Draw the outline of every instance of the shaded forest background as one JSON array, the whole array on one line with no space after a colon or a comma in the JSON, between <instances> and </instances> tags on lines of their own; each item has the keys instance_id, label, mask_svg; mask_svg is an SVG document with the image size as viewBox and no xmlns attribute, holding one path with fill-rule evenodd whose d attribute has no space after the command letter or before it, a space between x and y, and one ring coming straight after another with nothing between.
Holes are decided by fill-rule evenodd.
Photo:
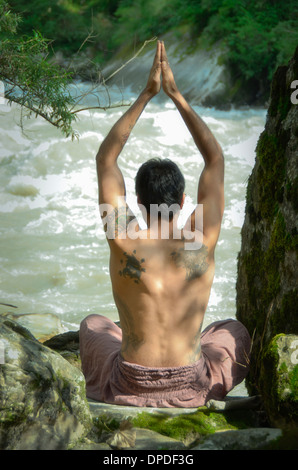
<instances>
[{"instance_id":1,"label":"shaded forest background","mask_svg":"<svg viewBox=\"0 0 298 470\"><path fill-rule=\"evenodd\" d=\"M181 35L188 34L190 41L190 50L200 37L200 47L208 48L219 41L226 49L227 53L223 55L222 59L232 72L235 79L241 78L243 87L253 87L259 89L261 94L269 95L270 83L274 72L279 65L287 63L292 56L298 43L298 0L271 0L187 0L112 0L9 0L12 12L20 14L22 18L17 31L18 36L31 35L38 31L46 38L52 41L51 45L54 50L62 52L66 56L70 56L78 51L84 42L84 51L96 64L103 65L113 58L120 48L138 47L142 42L156 36L160 38L170 31L177 36L177 43Z\"/></svg>"}]
</instances>

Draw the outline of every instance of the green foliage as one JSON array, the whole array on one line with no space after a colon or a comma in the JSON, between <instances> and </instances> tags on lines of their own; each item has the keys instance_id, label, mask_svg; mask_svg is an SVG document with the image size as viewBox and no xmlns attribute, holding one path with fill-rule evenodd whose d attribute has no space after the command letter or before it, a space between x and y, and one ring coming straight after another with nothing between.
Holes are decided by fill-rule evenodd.
<instances>
[{"instance_id":1,"label":"green foliage","mask_svg":"<svg viewBox=\"0 0 298 470\"><path fill-rule=\"evenodd\" d=\"M10 103L15 102L29 110L29 115L32 113L41 116L55 126L60 128L66 136L73 135L72 123L77 117L69 109L75 103L67 90L71 77L69 73L56 66L51 64L47 61L49 41L43 38L41 34L35 31L33 37L26 37L15 39L14 34L19 23L19 17L10 12L6 1L0 0L0 20L1 32L6 31L7 36L0 44L0 79L4 81L6 86L6 97Z\"/></svg>"},{"instance_id":2,"label":"green foliage","mask_svg":"<svg viewBox=\"0 0 298 470\"><path fill-rule=\"evenodd\" d=\"M9 34L11 33L15 33L19 24L20 20L20 16L15 14L11 12L8 4L4 0L0 0L0 34L4 32Z\"/></svg>"},{"instance_id":3,"label":"green foliage","mask_svg":"<svg viewBox=\"0 0 298 470\"><path fill-rule=\"evenodd\" d=\"M293 54L298 42L298 0L275 0L271 2L264 0L187 0L114 0L9 0L14 13L23 15L18 29L20 36L31 35L33 31L39 31L44 37L52 40L53 47L67 55L75 54L88 36L85 46L93 60L100 64L111 58L120 47L127 49L136 46L154 36L162 37L168 31L182 29L190 33L193 39L201 38L202 44L211 45L219 41L227 48L223 60L229 67L236 83L242 83L237 95L240 95L244 88L254 90L253 94L259 93L264 99L268 98L271 80L274 72L279 65L286 64Z\"/></svg>"},{"instance_id":4,"label":"green foliage","mask_svg":"<svg viewBox=\"0 0 298 470\"><path fill-rule=\"evenodd\" d=\"M252 85L254 81L258 83L259 90L266 88L269 93L269 83L277 66L287 62L293 54L298 41L297 0L290 0L286 4L280 0L270 2L255 0L251 1L243 0L218 0L214 2L207 0L201 0L199 8L207 8L209 13L207 24L201 32L212 43L221 40L228 46L226 61L229 65L235 77L242 77L245 83ZM206 10L202 11L206 14Z\"/></svg>"},{"instance_id":5,"label":"green foliage","mask_svg":"<svg viewBox=\"0 0 298 470\"><path fill-rule=\"evenodd\" d=\"M40 116L61 130L65 136L78 137L73 128L73 124L77 117L78 113L86 109L104 109L125 105L123 104L111 104L107 86L103 87L109 99L109 105L101 106L96 91L103 86L100 78L91 85L89 91L75 98L69 92L72 81L73 73L49 61L52 45L52 41L44 37L42 33L36 30L31 31L28 18L24 20L24 26L22 17L11 10L6 0L0 0L0 79L5 85L5 97L11 105L13 101L21 106L21 127L23 123L25 110L29 111L26 116ZM84 2L75 1L63 2L63 8L67 8L72 14L76 14ZM47 2L44 0L39 2L32 2L36 7L36 13L31 15L34 20L42 9L46 10ZM94 106L85 108L80 107L85 96L90 94L94 96ZM60 2L56 1L57 8L52 23L47 24L48 32L52 26L54 32L56 25L55 15L60 15ZM21 24L29 34L18 35ZM87 42L91 36L91 32L83 42ZM51 6L46 13L51 13ZM66 14L65 23L69 20ZM25 7L25 3L20 2Z\"/></svg>"},{"instance_id":6,"label":"green foliage","mask_svg":"<svg viewBox=\"0 0 298 470\"><path fill-rule=\"evenodd\" d=\"M186 441L190 439L195 440L213 433L224 430L229 430L242 429L253 425L253 415L242 410L239 414L237 411L226 412L224 413L213 412L204 407L200 407L193 413L172 417L166 414L155 415L150 413L144 412L138 414L133 420L134 427L141 428L146 428L178 440Z\"/></svg>"},{"instance_id":7,"label":"green foliage","mask_svg":"<svg viewBox=\"0 0 298 470\"><path fill-rule=\"evenodd\" d=\"M31 35L34 30L41 32L44 37L53 40L55 46L62 50L69 47L73 50L78 50L81 44L88 34L88 26L82 14L84 9L79 2L53 0L32 0L29 2L25 0L8 0L13 11L22 15L21 32L22 35Z\"/></svg>"},{"instance_id":8,"label":"green foliage","mask_svg":"<svg viewBox=\"0 0 298 470\"><path fill-rule=\"evenodd\" d=\"M122 45L124 37L131 42L142 42L152 36L161 35L166 31L169 19L170 19L173 13L168 0L159 0L158 2L155 0L140 0L133 2L125 0L120 3L120 4L115 13L117 20L117 25L113 37L115 46Z\"/></svg>"}]
</instances>

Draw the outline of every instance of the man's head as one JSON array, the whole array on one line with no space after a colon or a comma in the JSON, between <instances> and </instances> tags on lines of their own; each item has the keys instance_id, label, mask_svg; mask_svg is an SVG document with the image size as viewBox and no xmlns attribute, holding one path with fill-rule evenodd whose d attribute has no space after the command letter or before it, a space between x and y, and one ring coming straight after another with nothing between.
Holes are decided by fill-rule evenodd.
<instances>
[{"instance_id":1,"label":"man's head","mask_svg":"<svg viewBox=\"0 0 298 470\"><path fill-rule=\"evenodd\" d=\"M184 198L185 180L179 168L175 163L168 159L163 159L155 158L147 161L138 170L135 181L135 188L138 198L138 202L144 206L148 214L150 214L150 205L153 204L159 205L164 204L168 207L175 205L181 207L183 203ZM171 221L173 214L169 218Z\"/></svg>"}]
</instances>

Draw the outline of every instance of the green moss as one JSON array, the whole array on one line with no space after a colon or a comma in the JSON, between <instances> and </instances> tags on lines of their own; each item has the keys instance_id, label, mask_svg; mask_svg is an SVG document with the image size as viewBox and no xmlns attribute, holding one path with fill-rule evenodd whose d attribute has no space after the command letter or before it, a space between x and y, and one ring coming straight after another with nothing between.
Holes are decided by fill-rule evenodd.
<instances>
[{"instance_id":1,"label":"green moss","mask_svg":"<svg viewBox=\"0 0 298 470\"><path fill-rule=\"evenodd\" d=\"M189 435L204 436L219 431L226 430L243 429L252 425L252 417L244 412L239 413L235 412L224 413L218 412L213 412L204 408L200 408L197 412L173 417L164 414L154 415L146 412L140 413L137 417L132 420L135 427L146 428L175 439L185 441Z\"/></svg>"},{"instance_id":2,"label":"green moss","mask_svg":"<svg viewBox=\"0 0 298 470\"><path fill-rule=\"evenodd\" d=\"M256 150L260 164L257 175L256 181L259 191L259 210L261 218L270 223L272 220L276 212L277 204L282 203L284 192L284 183L286 171L285 147L283 140L281 142L280 136L275 135L271 135L264 131L259 139Z\"/></svg>"},{"instance_id":3,"label":"green moss","mask_svg":"<svg viewBox=\"0 0 298 470\"><path fill-rule=\"evenodd\" d=\"M292 399L297 402L297 406L298 404L298 366L297 364L289 374L288 380L288 384L289 382L291 393L290 391L291 397Z\"/></svg>"},{"instance_id":4,"label":"green moss","mask_svg":"<svg viewBox=\"0 0 298 470\"><path fill-rule=\"evenodd\" d=\"M298 212L298 177L297 175L293 181L294 182L288 182L286 186L286 196L287 200L291 202L295 211Z\"/></svg>"},{"instance_id":5,"label":"green moss","mask_svg":"<svg viewBox=\"0 0 298 470\"><path fill-rule=\"evenodd\" d=\"M297 402L298 406L298 365L294 366L293 370L289 370L288 366L283 362L278 369L278 373L277 377L278 381L277 388L277 393L280 400L283 401L287 400L288 401Z\"/></svg>"},{"instance_id":6,"label":"green moss","mask_svg":"<svg viewBox=\"0 0 298 470\"><path fill-rule=\"evenodd\" d=\"M292 427L293 423L298 423L298 365L293 365L290 360L291 350L288 342L279 340L285 335L281 334L274 337L272 341L268 344L263 353L261 360L262 364L260 378L261 391L269 418L272 423L279 427L287 429ZM289 359L288 364L284 361L280 362L280 356L281 352L287 355Z\"/></svg>"},{"instance_id":7,"label":"green moss","mask_svg":"<svg viewBox=\"0 0 298 470\"><path fill-rule=\"evenodd\" d=\"M3 428L7 428L11 426L17 426L21 424L22 424L28 420L28 416L30 416L33 412L32 406L28 405L24 406L22 410L18 409L16 410L11 408L7 409L1 409L0 422L0 429Z\"/></svg>"},{"instance_id":8,"label":"green moss","mask_svg":"<svg viewBox=\"0 0 298 470\"><path fill-rule=\"evenodd\" d=\"M250 305L258 310L258 312L266 313L268 310L272 301L280 291L280 267L284 260L286 251L297 250L297 237L293 237L287 232L285 222L282 213L278 211L273 223L271 231L271 235L268 248L264 251L262 243L263 241L263 233L259 231L255 231L252 238L251 249L246 255L242 255L242 262L244 265L249 287L249 297ZM278 312L288 314L285 309L295 310L297 302L297 291L285 294L282 307ZM257 322L253 325L258 327L264 325L264 316L256 315L253 321ZM284 331L285 320L286 316L278 315L280 321L284 327L280 330L276 329L272 334L276 334L280 331Z\"/></svg>"}]
</instances>

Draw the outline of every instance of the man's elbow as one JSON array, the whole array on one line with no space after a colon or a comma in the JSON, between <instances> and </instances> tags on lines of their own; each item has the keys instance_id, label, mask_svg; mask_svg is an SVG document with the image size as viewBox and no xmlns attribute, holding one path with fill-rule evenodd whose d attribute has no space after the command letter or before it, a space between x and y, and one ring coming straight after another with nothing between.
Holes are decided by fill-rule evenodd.
<instances>
[{"instance_id":1,"label":"man's elbow","mask_svg":"<svg viewBox=\"0 0 298 470\"><path fill-rule=\"evenodd\" d=\"M220 161L224 162L224 154L222 148L218 142L216 142L217 146L217 151L216 153L217 157Z\"/></svg>"},{"instance_id":2,"label":"man's elbow","mask_svg":"<svg viewBox=\"0 0 298 470\"><path fill-rule=\"evenodd\" d=\"M219 164L224 164L224 155L223 151L221 147L217 141L215 141L214 144L215 144L212 149L210 149L208 156L209 157L205 159L205 163L213 165L214 164L216 164L221 163Z\"/></svg>"},{"instance_id":3,"label":"man's elbow","mask_svg":"<svg viewBox=\"0 0 298 470\"><path fill-rule=\"evenodd\" d=\"M213 153L211 159L210 157L209 163L212 165L221 166L219 167L224 167L225 162L224 155L223 151L222 151L221 147L218 147Z\"/></svg>"}]
</instances>

